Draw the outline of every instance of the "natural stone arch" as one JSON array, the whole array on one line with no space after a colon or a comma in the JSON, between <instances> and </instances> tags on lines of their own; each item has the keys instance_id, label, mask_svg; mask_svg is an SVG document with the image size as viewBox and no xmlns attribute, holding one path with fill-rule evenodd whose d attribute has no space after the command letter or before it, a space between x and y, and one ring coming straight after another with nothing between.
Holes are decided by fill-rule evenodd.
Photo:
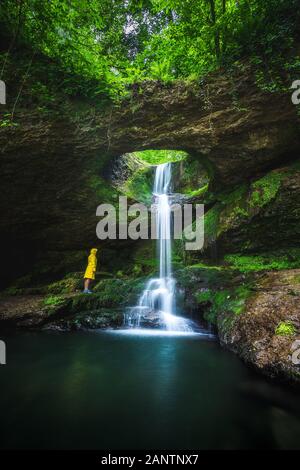
<instances>
[{"instance_id":1,"label":"natural stone arch","mask_svg":"<svg viewBox=\"0 0 300 470\"><path fill-rule=\"evenodd\" d=\"M298 156L300 147L299 119L288 95L266 93L257 88L250 68L245 68L230 77L216 72L200 83L187 84L182 82L168 85L150 81L142 85L140 91L132 90L131 96L119 106L102 109L96 103L72 101L62 107L60 113L41 117L35 109L19 110L17 116L18 126L0 129L1 168L2 172L1 186L4 196L1 201L1 230L4 238L3 254L14 252L18 259L18 245L25 244L31 247L30 253L50 251L78 251L95 243L96 207L100 202L112 200L114 195L107 177L110 162L125 152L149 149L177 149L186 151L196 159L209 162L214 178L213 182L216 189L233 185L262 173L268 169Z\"/></svg>"},{"instance_id":2,"label":"natural stone arch","mask_svg":"<svg viewBox=\"0 0 300 470\"><path fill-rule=\"evenodd\" d=\"M253 81L250 69L247 74L243 73L233 78L216 76L201 84L188 85L181 83L169 86L153 82L145 84L141 93L136 93L131 100L124 102L122 106L107 116L100 126L101 130L101 148L111 156L115 157L123 152L129 153L137 150L154 149L174 149L186 151L197 159L208 162L214 170L216 184L230 185L257 175L281 161L295 157L300 147L299 126L299 119L288 95L279 94L271 95L258 89ZM235 99L231 98L235 92Z\"/></svg>"}]
</instances>

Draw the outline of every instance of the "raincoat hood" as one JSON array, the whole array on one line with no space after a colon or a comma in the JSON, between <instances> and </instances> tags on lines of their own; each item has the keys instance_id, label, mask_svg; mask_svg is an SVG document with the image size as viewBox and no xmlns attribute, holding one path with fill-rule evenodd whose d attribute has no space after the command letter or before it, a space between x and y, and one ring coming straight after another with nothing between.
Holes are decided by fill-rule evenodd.
<instances>
[{"instance_id":1,"label":"raincoat hood","mask_svg":"<svg viewBox=\"0 0 300 470\"><path fill-rule=\"evenodd\" d=\"M89 251L94 254L98 251L96 248L95 248L94 248Z\"/></svg>"}]
</instances>

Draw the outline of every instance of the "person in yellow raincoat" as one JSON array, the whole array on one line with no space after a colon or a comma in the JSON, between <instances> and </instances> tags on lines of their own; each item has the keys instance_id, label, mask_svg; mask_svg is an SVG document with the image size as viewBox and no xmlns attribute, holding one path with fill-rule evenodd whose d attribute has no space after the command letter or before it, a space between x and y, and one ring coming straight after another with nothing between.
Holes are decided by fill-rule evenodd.
<instances>
[{"instance_id":1,"label":"person in yellow raincoat","mask_svg":"<svg viewBox=\"0 0 300 470\"><path fill-rule=\"evenodd\" d=\"M93 249L92 248L88 257L88 264L84 274L84 288L83 293L87 293L89 294L93 292L90 290L90 286L92 281L95 280L95 276L97 264L97 260L96 253L97 255L97 250L98 249L94 248Z\"/></svg>"}]
</instances>

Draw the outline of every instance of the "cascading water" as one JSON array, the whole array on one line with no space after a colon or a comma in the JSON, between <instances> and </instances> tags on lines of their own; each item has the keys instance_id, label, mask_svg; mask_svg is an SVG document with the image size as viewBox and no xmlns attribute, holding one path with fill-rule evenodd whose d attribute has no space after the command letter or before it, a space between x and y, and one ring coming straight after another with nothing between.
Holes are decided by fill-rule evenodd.
<instances>
[{"instance_id":1,"label":"cascading water","mask_svg":"<svg viewBox=\"0 0 300 470\"><path fill-rule=\"evenodd\" d=\"M157 166L155 176L153 192L153 196L156 204L156 224L158 244L159 270L159 277L150 279L147 284L140 298L137 306L132 308L125 315L125 324L130 327L140 328L142 321L146 320L159 317L159 325L163 328L174 331L193 331L188 320L175 314L176 310L175 299L175 280L172 276L171 224L171 206L170 199L171 177L171 163L166 163Z\"/></svg>"}]
</instances>

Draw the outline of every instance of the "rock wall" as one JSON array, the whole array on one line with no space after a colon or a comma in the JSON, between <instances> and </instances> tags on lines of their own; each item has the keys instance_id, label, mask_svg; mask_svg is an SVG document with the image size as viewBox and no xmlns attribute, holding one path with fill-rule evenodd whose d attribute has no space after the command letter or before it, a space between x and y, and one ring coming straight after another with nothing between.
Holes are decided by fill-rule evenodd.
<instances>
[{"instance_id":1,"label":"rock wall","mask_svg":"<svg viewBox=\"0 0 300 470\"><path fill-rule=\"evenodd\" d=\"M132 253L132 243L98 243L95 232L97 220L95 213L97 205L104 202L116 202L119 193L111 186L112 167L119 156L127 152L146 149L174 149L187 151L195 161L204 165L210 176L210 188L216 191L262 175L270 168L274 168L298 157L300 146L299 119L289 95L277 93L271 94L257 88L252 68L246 64L229 74L222 70L198 82L164 85L158 82L148 82L130 89L129 97L116 107L77 97L67 98L61 93L54 96L48 109L37 106L33 94L34 76L23 82L23 75L16 73L17 65L11 56L5 77L8 93L8 104L0 108L1 125L0 130L0 158L2 198L0 204L1 215L0 228L2 236L1 253L3 261L2 280L4 284L36 267L36 271L42 273L64 274L70 270L78 269L86 255L86 250L95 245L102 248L105 269L119 269L123 260L118 253ZM11 110L21 86L22 92L11 123L6 117ZM112 258L120 262L118 267L111 264ZM64 259L64 268L58 269Z\"/></svg>"}]
</instances>

